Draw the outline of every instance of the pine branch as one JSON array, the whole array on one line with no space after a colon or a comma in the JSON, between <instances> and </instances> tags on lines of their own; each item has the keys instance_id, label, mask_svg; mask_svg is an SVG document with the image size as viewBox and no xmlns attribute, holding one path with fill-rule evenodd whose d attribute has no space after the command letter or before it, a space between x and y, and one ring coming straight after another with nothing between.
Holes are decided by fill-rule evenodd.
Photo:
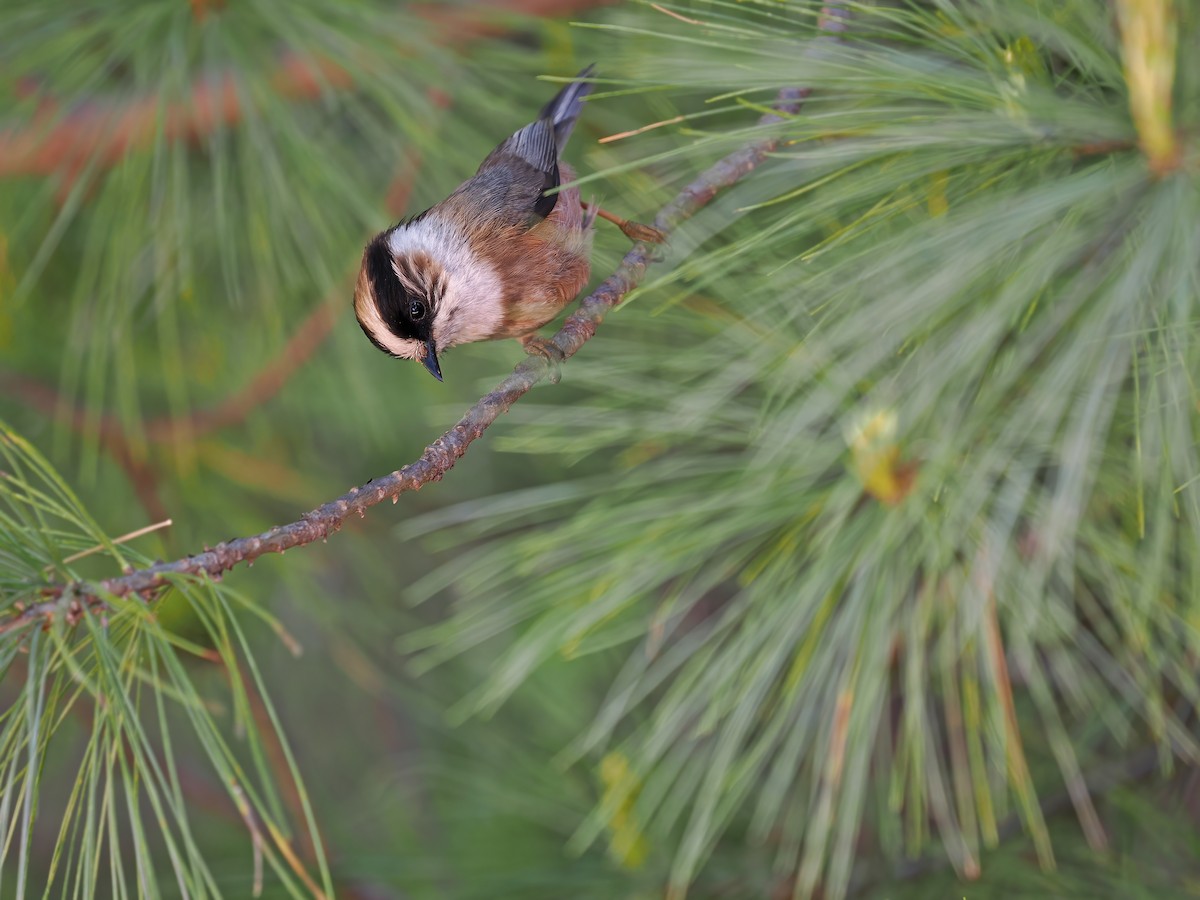
<instances>
[{"instance_id":1,"label":"pine branch","mask_svg":"<svg viewBox=\"0 0 1200 900\"><path fill-rule=\"evenodd\" d=\"M440 480L494 421L554 370L548 360L539 356L525 360L495 389L480 399L453 427L428 446L418 460L309 511L298 520L249 537L235 539L178 560L162 563L97 582L56 583L42 587L40 593L49 599L28 606L14 605L15 614L0 622L0 636L61 613L72 626L90 608L103 606L106 597L138 595L148 600L174 576L203 575L219 580L225 571L264 555L327 539L355 512L362 518L368 509L390 497L395 504L401 494ZM639 242L626 254L616 271L586 297L547 344L556 348L564 361L574 355L594 334L606 316L641 280L654 258L654 246ZM778 145L778 135L767 135L722 158L686 186L655 216L654 225L665 237L714 198L719 191L736 183L759 166ZM784 116L797 114L812 90L808 88L783 88L774 102L775 112L760 116L759 125L766 128L784 121ZM845 30L848 12L838 3L823 6L820 27L826 39L836 39Z\"/></svg>"},{"instance_id":2,"label":"pine branch","mask_svg":"<svg viewBox=\"0 0 1200 900\"><path fill-rule=\"evenodd\" d=\"M551 372L551 365L544 358L532 357L519 364L507 378L475 404L452 428L428 446L419 459L388 475L374 480L310 511L296 521L255 535L224 542L203 552L95 583L51 584L41 590L48 599L19 610L0 624L1 635L62 613L72 625L88 608L102 605L106 596L140 595L148 599L175 575L206 575L217 579L226 571L264 555L323 540L338 530L353 513L363 517L368 508L442 478L495 420ZM566 358L573 356L592 336L609 311L639 283L654 258L654 247L639 242L627 253L616 271L579 305L549 342ZM712 199L722 189L731 186L755 169L777 145L778 137L769 135L749 144L717 162L688 185L658 213L654 225L667 235ZM796 114L810 90L794 88L781 91L775 107L784 114ZM780 123L782 116L769 114L759 120L764 127Z\"/></svg>"}]
</instances>

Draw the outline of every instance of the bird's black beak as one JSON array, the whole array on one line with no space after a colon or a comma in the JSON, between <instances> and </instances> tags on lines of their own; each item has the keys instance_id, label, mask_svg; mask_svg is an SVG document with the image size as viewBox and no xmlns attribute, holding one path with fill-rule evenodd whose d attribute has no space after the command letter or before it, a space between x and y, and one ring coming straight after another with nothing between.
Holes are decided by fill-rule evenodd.
<instances>
[{"instance_id":1,"label":"bird's black beak","mask_svg":"<svg viewBox=\"0 0 1200 900\"><path fill-rule=\"evenodd\" d=\"M442 383L443 379L433 341L432 339L425 341L425 353L421 359L422 363L431 375Z\"/></svg>"}]
</instances>

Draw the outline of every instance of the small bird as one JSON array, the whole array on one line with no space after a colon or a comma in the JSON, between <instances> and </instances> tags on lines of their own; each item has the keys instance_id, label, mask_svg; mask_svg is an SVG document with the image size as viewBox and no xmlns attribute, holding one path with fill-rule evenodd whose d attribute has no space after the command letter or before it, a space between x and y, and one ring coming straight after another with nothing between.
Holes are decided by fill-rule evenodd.
<instances>
[{"instance_id":1,"label":"small bird","mask_svg":"<svg viewBox=\"0 0 1200 900\"><path fill-rule=\"evenodd\" d=\"M376 347L397 358L418 360L441 382L440 353L453 345L482 340L520 338L528 351L550 356L552 352L535 333L579 293L589 279L593 224L597 214L616 223L633 240L661 241L658 230L622 219L583 201L577 187L557 189L576 175L560 157L591 88L592 65L587 67L544 106L535 121L515 132L488 155L475 174L437 205L376 235L365 248L353 300L358 324Z\"/></svg>"}]
</instances>

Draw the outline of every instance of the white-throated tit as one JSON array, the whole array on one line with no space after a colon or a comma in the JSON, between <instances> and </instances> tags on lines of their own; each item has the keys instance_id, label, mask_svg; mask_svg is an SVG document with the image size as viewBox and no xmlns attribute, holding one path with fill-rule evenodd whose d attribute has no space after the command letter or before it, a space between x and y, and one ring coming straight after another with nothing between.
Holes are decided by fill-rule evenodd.
<instances>
[{"instance_id":1,"label":"white-throated tit","mask_svg":"<svg viewBox=\"0 0 1200 900\"><path fill-rule=\"evenodd\" d=\"M597 213L615 222L634 240L662 240L655 229L622 220L582 201L577 187L557 188L574 178L574 172L560 157L592 86L587 80L594 68L588 65L543 108L535 121L515 132L486 157L475 174L437 205L378 234L365 246L353 304L360 327L375 346L394 357L419 360L435 378L442 379L438 353L458 343L520 337L529 349L539 349L535 332L577 296L589 279L593 221Z\"/></svg>"}]
</instances>

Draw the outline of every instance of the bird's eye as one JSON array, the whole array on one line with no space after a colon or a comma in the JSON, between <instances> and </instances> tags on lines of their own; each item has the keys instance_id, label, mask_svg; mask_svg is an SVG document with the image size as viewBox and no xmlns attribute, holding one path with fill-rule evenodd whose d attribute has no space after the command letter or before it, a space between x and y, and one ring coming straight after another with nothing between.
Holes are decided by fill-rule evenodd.
<instances>
[{"instance_id":1,"label":"bird's eye","mask_svg":"<svg viewBox=\"0 0 1200 900\"><path fill-rule=\"evenodd\" d=\"M412 300L409 309L410 316L414 321L418 321L425 317L427 311L426 306L421 300Z\"/></svg>"}]
</instances>

